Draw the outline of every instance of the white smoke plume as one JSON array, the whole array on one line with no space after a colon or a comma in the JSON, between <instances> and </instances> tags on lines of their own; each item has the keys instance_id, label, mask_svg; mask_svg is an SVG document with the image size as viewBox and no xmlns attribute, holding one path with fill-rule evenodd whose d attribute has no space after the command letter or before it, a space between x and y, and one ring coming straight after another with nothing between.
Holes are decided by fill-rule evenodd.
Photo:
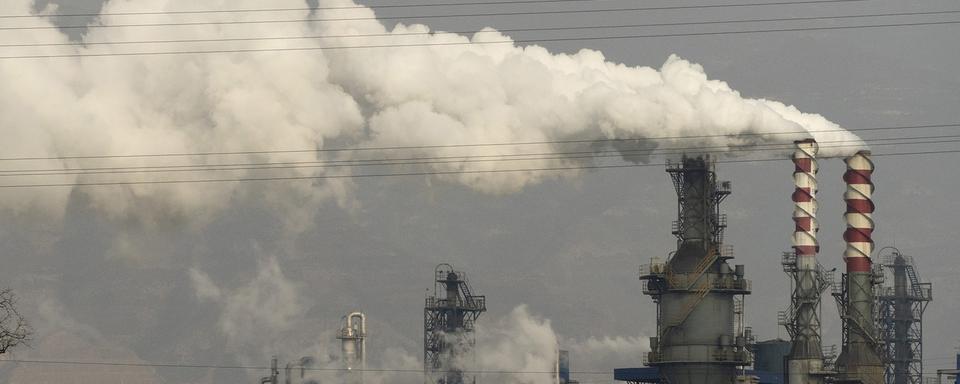
<instances>
[{"instance_id":1,"label":"white smoke plume","mask_svg":"<svg viewBox=\"0 0 960 384\"><path fill-rule=\"evenodd\" d=\"M371 157L369 152L330 154L259 153L240 156L194 156L170 158L59 159L63 156L114 154L192 153L324 148L330 140L360 146L419 146L588 139L623 139L612 148L623 151L699 146L723 148L787 142L807 135L758 134L807 131L819 140L863 144L849 132L823 132L840 128L826 119L774 101L745 98L722 81L709 79L701 67L673 55L658 69L607 62L602 53L586 49L574 54L554 54L539 46L482 43L510 39L491 29L467 36L431 32L427 25L384 25L369 8L285 12L283 18L327 19L348 17L362 20L231 25L196 25L161 28L89 28L81 42L204 39L247 37L402 33L398 36L281 41L24 47L3 50L2 55L93 55L129 52L252 49L393 44L427 44L419 47L143 56L0 59L0 135L6 138L2 157L49 157L53 160L19 162L5 169L39 169L282 162ZM351 197L352 183L342 179L309 182L177 184L3 189L3 208L14 213L61 215L70 196L81 196L108 217L150 223L174 218L202 225L233 204L254 203L289 216L284 225L302 229L318 205L332 200L349 209L357 204ZM64 183L170 179L319 176L352 172L341 168L282 169L163 174L94 174L4 178L3 184ZM488 193L509 193L547 178L577 175L577 170L497 173L462 173L435 177L463 184ZM170 15L117 16L105 14L144 11L182 10L185 3L169 0L108 1L92 25L171 22ZM402 152L402 156L470 156L533 153L558 154L603 146L525 146L433 148ZM570 167L592 160L549 155L547 159L504 162L450 162L417 167L441 172ZM58 29L8 30L4 38L15 43L68 43L70 38ZM263 2L255 0L211 0L196 4L202 9L257 9ZM35 17L17 20L24 26L51 26L52 5ZM5 1L5 14L30 14L32 0ZM171 20L195 22L222 20L224 15L200 14ZM691 140L649 140L659 137L682 135L730 135ZM272 8L304 7L303 0L271 1ZM256 12L229 14L230 20L258 20L264 17ZM354 6L350 0L323 0L324 7ZM624 151L626 161L648 161L648 157ZM432 46L428 44L470 42L478 44Z\"/></svg>"},{"instance_id":2,"label":"white smoke plume","mask_svg":"<svg viewBox=\"0 0 960 384\"><path fill-rule=\"evenodd\" d=\"M296 284L285 277L276 259L271 258L262 262L255 277L246 284L232 290L224 290L218 287L207 274L197 269L191 269L189 273L198 300L218 306L220 310L218 329L227 340L228 352L236 353L248 363L262 363L285 349L284 334L296 330L296 325L303 317L303 306L300 292Z\"/></svg>"}]
</instances>

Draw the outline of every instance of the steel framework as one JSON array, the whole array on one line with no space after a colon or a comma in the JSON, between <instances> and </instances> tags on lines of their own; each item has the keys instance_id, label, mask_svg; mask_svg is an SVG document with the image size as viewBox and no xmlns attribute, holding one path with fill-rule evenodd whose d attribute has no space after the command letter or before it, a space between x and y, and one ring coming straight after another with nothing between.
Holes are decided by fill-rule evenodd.
<instances>
[{"instance_id":1,"label":"steel framework","mask_svg":"<svg viewBox=\"0 0 960 384\"><path fill-rule=\"evenodd\" d=\"M425 384L460 384L475 383L475 377L466 378L464 372L468 357L472 353L475 344L474 325L480 314L486 311L485 296L472 294L464 273L453 269L450 264L439 264L435 270L435 282L433 295L426 298L424 313L424 360Z\"/></svg>"},{"instance_id":2,"label":"steel framework","mask_svg":"<svg viewBox=\"0 0 960 384\"><path fill-rule=\"evenodd\" d=\"M651 339L651 351L647 356L647 365L659 367L661 381L672 384L731 383L742 374L742 367L749 364L751 360L747 345L746 328L742 325L743 296L750 293L750 281L745 279L743 265L732 268L726 261L733 258L732 248L723 245L723 233L726 226L726 217L720 212L720 204L730 193L730 183L717 181L712 160L704 157L690 158L684 157L680 163L668 163L667 171L670 175L678 197L678 217L671 230L677 238L677 248L665 263L654 260L640 272L640 279L645 281L643 293L651 296L657 307L658 336Z\"/></svg>"},{"instance_id":3,"label":"steel framework","mask_svg":"<svg viewBox=\"0 0 960 384\"><path fill-rule=\"evenodd\" d=\"M917 274L913 258L902 254L896 248L888 247L891 253L881 256L881 265L884 269L886 285L879 287L877 298L879 310L878 321L880 336L884 346L884 354L886 362L886 384L923 384L922 341L922 322L923 314L928 304L932 299L932 283L922 283Z\"/></svg>"}]
</instances>

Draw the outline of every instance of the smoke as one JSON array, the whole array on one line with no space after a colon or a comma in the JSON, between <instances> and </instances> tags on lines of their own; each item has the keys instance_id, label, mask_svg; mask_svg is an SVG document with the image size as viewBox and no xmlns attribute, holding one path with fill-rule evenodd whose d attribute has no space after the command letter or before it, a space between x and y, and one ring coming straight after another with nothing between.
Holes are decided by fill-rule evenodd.
<instances>
[{"instance_id":1,"label":"smoke","mask_svg":"<svg viewBox=\"0 0 960 384\"><path fill-rule=\"evenodd\" d=\"M0 134L8 138L4 156L48 157L52 159L20 162L10 169L39 169L305 161L370 157L371 153L262 153L237 156L101 159L61 159L73 155L225 152L322 148L335 142L366 146L411 146L596 139L598 144L582 147L554 144L500 147L442 147L403 152L403 156L480 156L543 153L538 159L521 161L450 162L410 167L443 172L468 172L435 176L489 193L514 192L548 178L576 176L577 170L476 173L483 171L569 167L595 161L561 154L607 148L600 139L624 139L613 146L630 162L650 161L641 150L672 147L748 148L757 144L786 142L806 135L764 134L807 131L819 140L862 144L852 133L821 132L840 128L835 123L775 101L745 98L722 81L709 79L701 66L671 55L659 69L610 62L599 52L585 49L575 54L554 54L541 47L486 43L510 39L490 28L471 36L431 32L427 26L399 24L391 28L372 18L368 20L230 25L197 25L162 28L88 28L81 42L234 38L239 37L368 34L390 33L396 36L283 41L22 47L4 55L99 54L139 52L373 45L382 44L428 45L394 48L175 55L0 60ZM258 204L288 217L283 224L296 231L305 227L318 206L332 200L348 209L357 208L351 181L338 179L312 182L180 184L4 189L3 207L13 213L41 213L58 217L72 196L83 196L108 217L150 224L175 219L201 226L235 204ZM108 181L264 177L309 177L353 172L340 168L279 169L166 174L97 174L5 177L5 184L104 182ZM134 20L106 13L181 9L182 3L166 0L136 2L108 1L90 25L171 22L168 15L140 15ZM12 42L67 43L71 38L59 29L5 31ZM285 13L285 17L318 19L375 17L372 9L360 9ZM56 7L48 3L35 17L19 20L24 26L51 26ZM259 8L261 1L205 1L205 9ZM4 7L11 15L31 13L32 0L15 0ZM724 135L696 140L653 140L659 136ZM189 15L189 22L220 21L222 14ZM230 20L262 20L257 13L230 14ZM303 7L301 0L271 2L273 7ZM324 6L354 6L349 0L330 0ZM478 44L432 46L471 42Z\"/></svg>"},{"instance_id":2,"label":"smoke","mask_svg":"<svg viewBox=\"0 0 960 384\"><path fill-rule=\"evenodd\" d=\"M295 332L303 316L303 300L297 285L286 278L275 257L262 262L255 277L242 286L232 290L224 290L218 287L206 273L192 268L189 273L198 300L218 306L220 310L218 329L226 339L228 352L236 353L245 361L251 363L262 363L281 351L285 352L289 345L284 343L291 332Z\"/></svg>"},{"instance_id":3,"label":"smoke","mask_svg":"<svg viewBox=\"0 0 960 384\"><path fill-rule=\"evenodd\" d=\"M552 328L550 321L531 314L526 304L513 309L508 315L492 325L478 325L478 338L476 351L477 365L481 371L503 371L507 374L488 373L481 376L481 382L484 376L489 376L491 381L513 384L551 384L556 382L552 373L556 369L558 348L557 337Z\"/></svg>"}]
</instances>

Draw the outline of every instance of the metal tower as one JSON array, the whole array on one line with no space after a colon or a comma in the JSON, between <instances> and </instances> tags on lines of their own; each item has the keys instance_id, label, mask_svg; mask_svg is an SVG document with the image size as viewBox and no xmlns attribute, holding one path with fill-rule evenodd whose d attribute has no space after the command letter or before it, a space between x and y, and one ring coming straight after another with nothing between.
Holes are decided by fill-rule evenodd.
<instances>
[{"instance_id":1,"label":"metal tower","mask_svg":"<svg viewBox=\"0 0 960 384\"><path fill-rule=\"evenodd\" d=\"M880 329L880 336L885 347L886 377L886 384L919 384L923 383L922 342L922 317L927 305L932 300L932 283L921 283L917 274L913 258L902 254L895 248L887 247L892 253L881 256L881 265L884 269L887 283L891 282L880 287L877 298L879 310L878 324Z\"/></svg>"},{"instance_id":2,"label":"metal tower","mask_svg":"<svg viewBox=\"0 0 960 384\"><path fill-rule=\"evenodd\" d=\"M337 337L341 342L341 360L346 370L346 380L348 384L362 384L364 372L366 368L366 320L365 315L361 312L353 312L344 317L342 321L343 325L339 331Z\"/></svg>"},{"instance_id":3,"label":"metal tower","mask_svg":"<svg viewBox=\"0 0 960 384\"><path fill-rule=\"evenodd\" d=\"M832 284L832 274L825 271L816 259L819 248L817 234L819 227L817 216L818 205L816 197L818 164L816 158L818 146L814 139L795 141L796 149L793 155L795 190L792 195L794 205L793 220L795 224L793 239L793 251L784 253L782 259L783 270L791 277L791 302L788 309L778 314L780 325L785 327L792 340L790 353L787 357L787 384L814 384L823 383L828 373L824 368L824 355L822 348L820 315L822 294L828 286Z\"/></svg>"},{"instance_id":4,"label":"metal tower","mask_svg":"<svg viewBox=\"0 0 960 384\"><path fill-rule=\"evenodd\" d=\"M730 193L730 183L717 181L712 161L707 157L690 158L684 157L680 163L668 163L667 172L671 175L678 197L678 219L673 226L673 233L677 238L677 249L664 264L653 260L639 278L646 281L644 293L651 296L657 306L658 337L651 339L651 351L647 357L648 365L659 367L661 379L670 384L734 383L744 366L749 365L751 360L742 326L738 326L736 298L740 300L750 292L750 282L744 278L744 269L741 264L732 269L726 261L732 258L732 249L723 245L723 231L726 226L726 217L720 212L720 204Z\"/></svg>"},{"instance_id":5,"label":"metal tower","mask_svg":"<svg viewBox=\"0 0 960 384\"><path fill-rule=\"evenodd\" d=\"M435 283L433 295L426 298L424 313L424 360L425 380L426 384L460 384L475 383L475 378L465 378L464 372L468 356L472 351L475 343L474 324L480 314L486 311L485 297L472 294L464 273L453 269L450 264L439 264L435 270Z\"/></svg>"}]
</instances>

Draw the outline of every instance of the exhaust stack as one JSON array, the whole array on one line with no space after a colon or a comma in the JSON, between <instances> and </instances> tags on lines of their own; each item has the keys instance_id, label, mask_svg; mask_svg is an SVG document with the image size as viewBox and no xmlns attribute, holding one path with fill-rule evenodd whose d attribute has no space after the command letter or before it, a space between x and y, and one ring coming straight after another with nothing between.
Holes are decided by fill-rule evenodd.
<instances>
[{"instance_id":1,"label":"exhaust stack","mask_svg":"<svg viewBox=\"0 0 960 384\"><path fill-rule=\"evenodd\" d=\"M843 236L846 243L844 258L846 266L842 289L838 296L844 330L844 345L837 363L840 373L839 382L856 382L866 384L880 384L884 382L884 365L881 356L882 346L879 339L874 316L875 299L874 284L876 280L873 272L871 255L874 243L872 237L874 222L872 216L874 211L872 174L875 168L868 151L860 151L846 159L847 169L843 176L847 189L844 196L847 208L844 216L847 226Z\"/></svg>"},{"instance_id":2,"label":"exhaust stack","mask_svg":"<svg viewBox=\"0 0 960 384\"><path fill-rule=\"evenodd\" d=\"M794 174L795 190L792 195L794 206L793 219L795 226L793 237L793 252L785 254L783 261L784 270L792 279L791 307L782 317L792 341L791 351L787 358L788 384L816 384L823 383L823 357L820 330L820 301L823 290L827 284L816 258L819 250L817 235L819 227L816 214L818 207L816 196L818 164L816 158L819 147L814 139L795 141L796 149L792 158L795 166Z\"/></svg>"}]
</instances>

